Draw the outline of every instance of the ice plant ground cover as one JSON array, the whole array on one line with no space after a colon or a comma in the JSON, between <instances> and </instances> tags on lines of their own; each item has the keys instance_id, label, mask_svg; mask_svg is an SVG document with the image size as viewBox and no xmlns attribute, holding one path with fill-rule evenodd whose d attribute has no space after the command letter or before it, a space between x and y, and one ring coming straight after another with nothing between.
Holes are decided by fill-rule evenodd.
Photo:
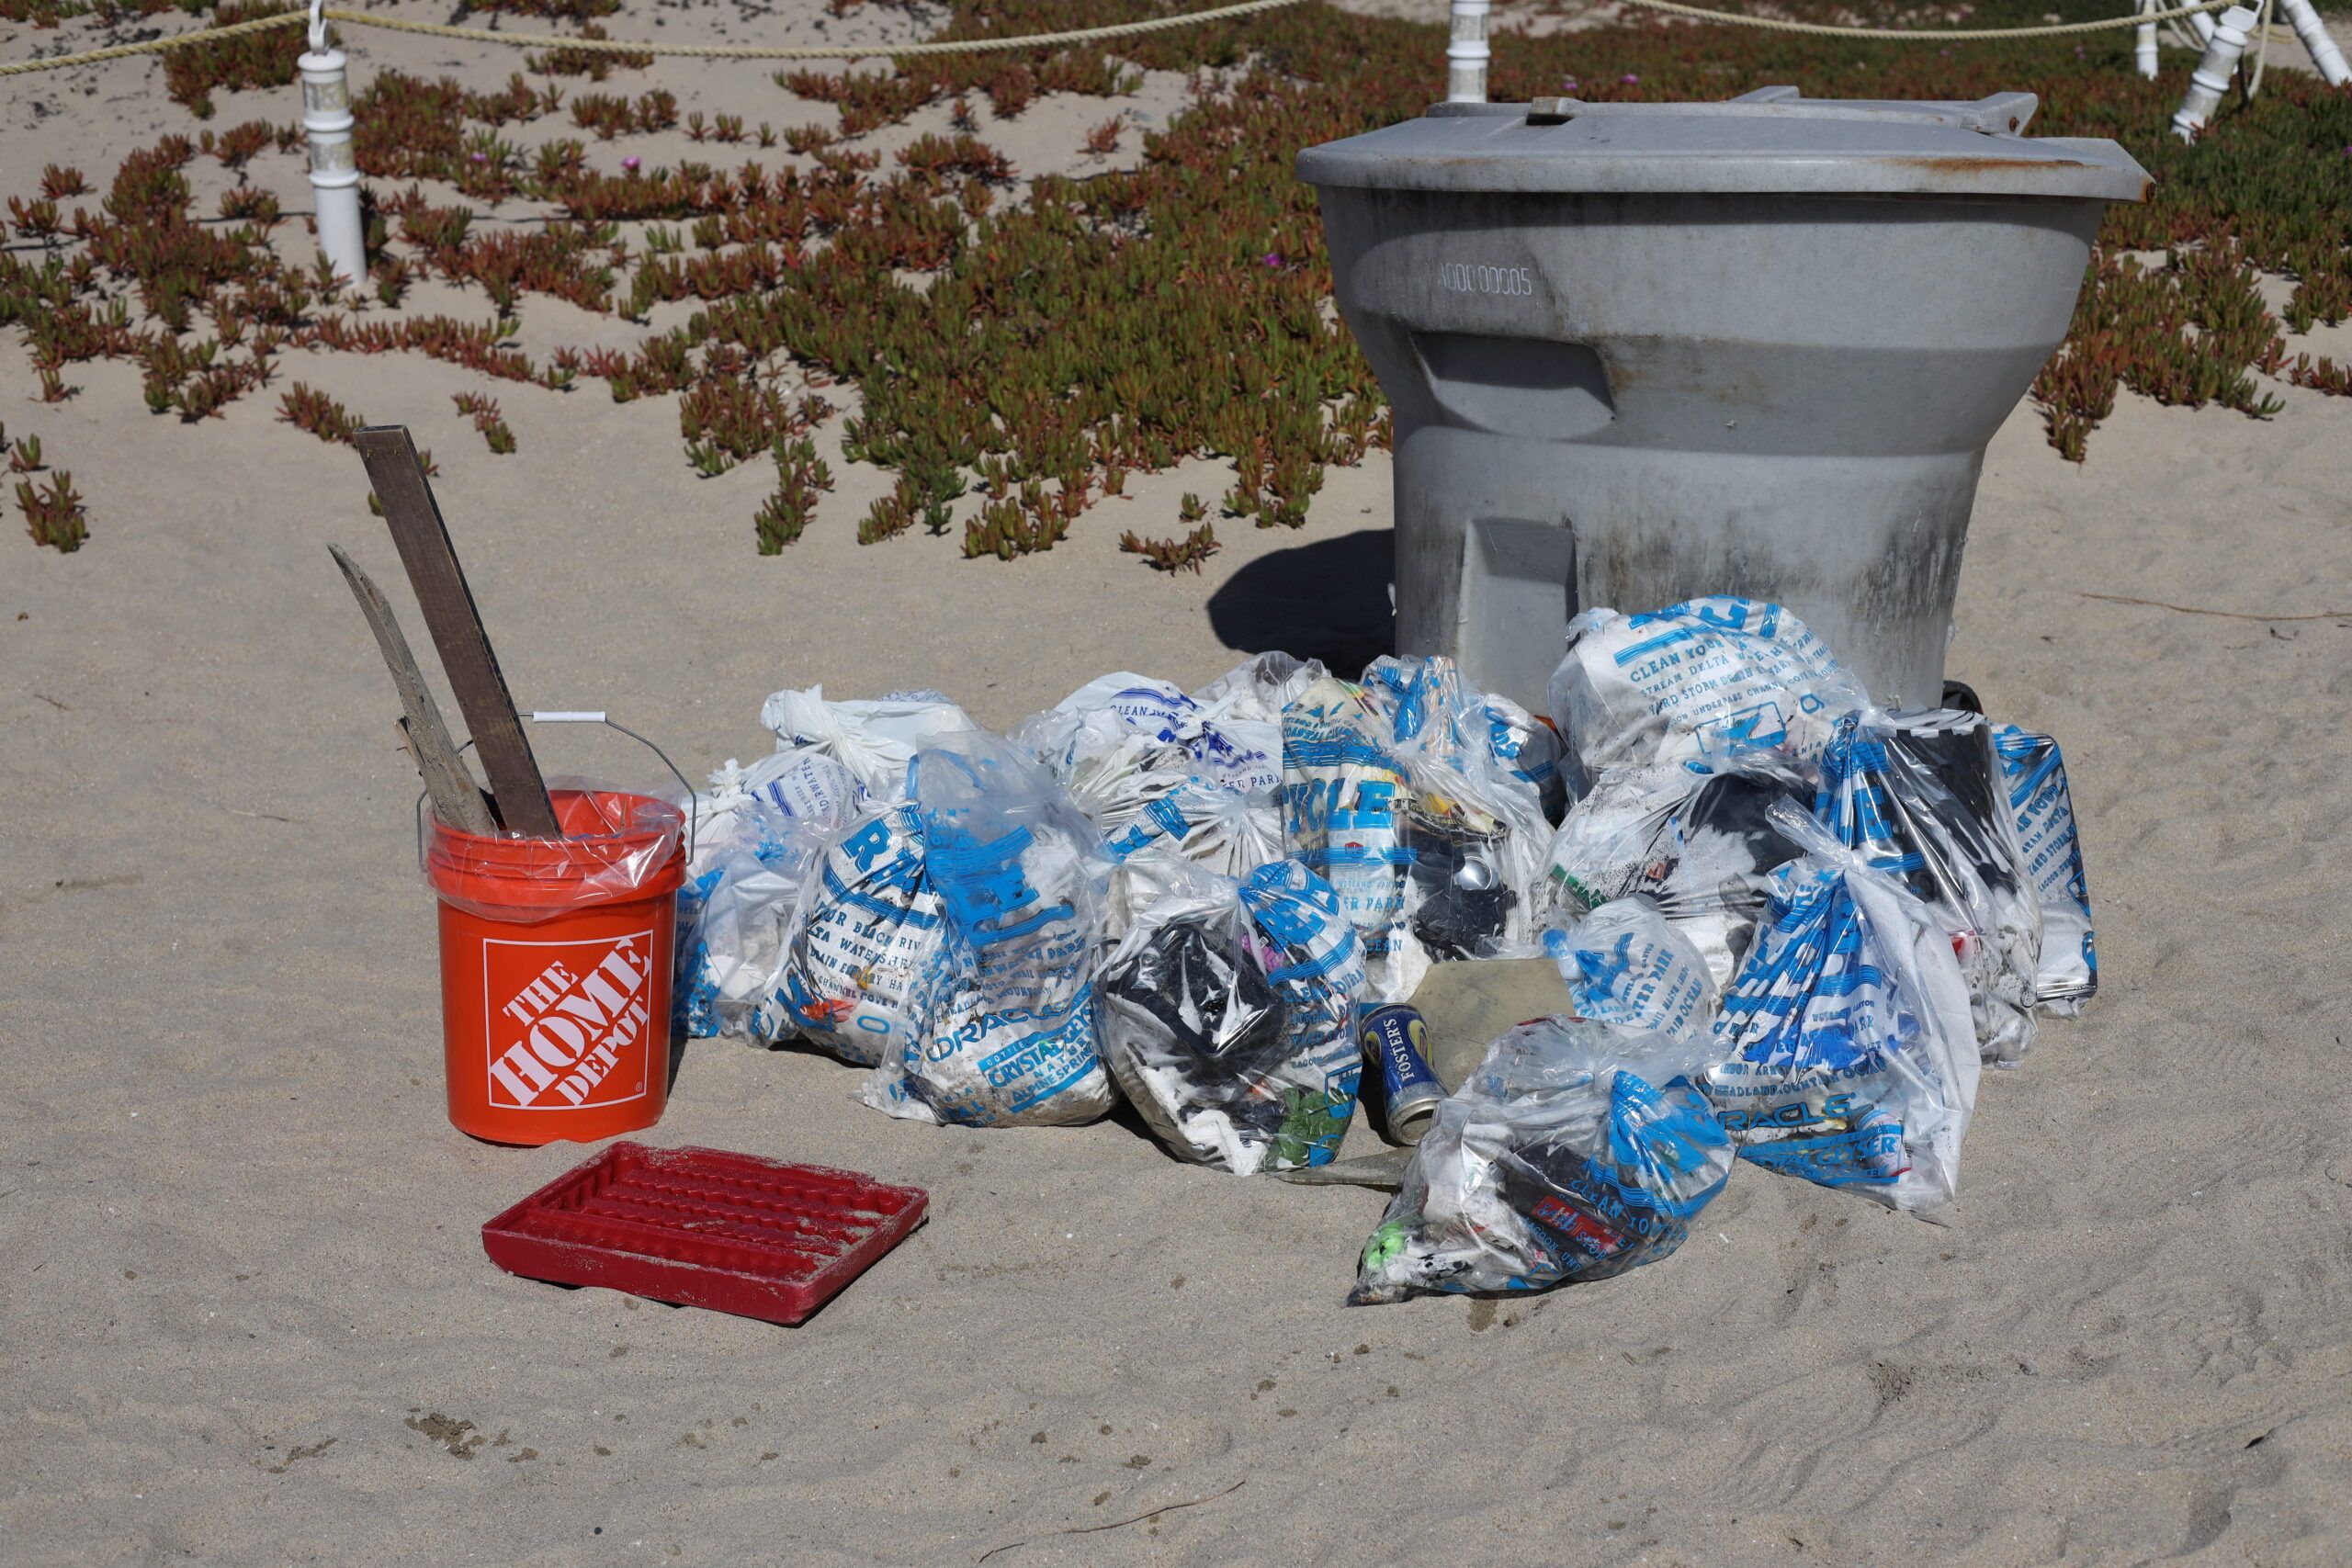
<instances>
[{"instance_id":1,"label":"ice plant ground cover","mask_svg":"<svg viewBox=\"0 0 2352 1568\"><path fill-rule=\"evenodd\" d=\"M810 526L831 479L807 438L832 420L846 458L886 468L896 482L854 525L863 542L961 526L966 555L1012 557L1050 547L1129 476L1206 456L1232 465L1220 515L1296 527L1330 464L1353 464L1388 437L1380 389L1334 313L1313 192L1291 174L1298 149L1415 115L1442 91L1442 29L1306 5L1235 23L1188 27L1099 47L902 59L893 70L778 70L773 97L683 119L670 92L629 85L645 55L520 54L507 87L485 93L385 68L358 78L356 154L368 191L370 278L337 291L295 221L243 180L256 159L301 157L288 93L300 29L250 35L174 53L165 85L190 121L93 181L63 165L6 199L0 307L51 402L78 394L74 368L102 358L135 362L152 416L199 423L244 397L277 397L287 418L332 440L336 413L292 378L309 355L424 353L482 377L478 430L500 452L500 395L676 399L684 460L704 474L772 462L778 484L745 530L768 553ZM2130 31L1982 45L1905 46L1642 21L1542 37L1498 36L1491 96L1709 100L1785 81L1812 96L1967 98L2014 88L2041 95L2038 133L2114 137L2156 176L2150 202L2110 209L2069 338L2033 387L2054 447L2074 460L2124 387L2164 402L2272 412L2279 382L2344 395L2346 368L2288 351L2283 335L2352 311L2352 95L2284 70L2188 146L2165 132L2191 61L2175 51L2154 84L2132 73ZM1150 70L1190 73L1190 106L1141 137L1141 164L1080 178L1017 170L980 133L1055 93L1119 100ZM955 0L939 36L1028 33L1133 19L1131 0ZM535 295L642 325L635 347L556 348L535 360L515 344ZM69 549L85 535L68 471L18 491L33 536ZM1192 507L1130 549L1160 569L1197 566L1216 539ZM863 142L933 104L950 107L952 132L924 134L888 157ZM481 310L462 317L404 305L420 277L480 290ZM203 213L185 171L207 159L240 182ZM652 164L630 142L682 130L702 157ZM839 123L775 130L762 115L830 104ZM1833 14L1939 26L1951 17L1862 4ZM2040 20L2018 4L1974 8L1959 25ZM6 0L16 21L89 14ZM571 17L595 9L536 3L488 7ZM2292 282L2282 311L2265 304L2264 274ZM1087 133L1097 156L1120 144L1113 119ZM476 222L502 210L543 218L532 227ZM607 17L614 37L640 37L627 11ZM262 14L229 0L215 19Z\"/></svg>"}]
</instances>

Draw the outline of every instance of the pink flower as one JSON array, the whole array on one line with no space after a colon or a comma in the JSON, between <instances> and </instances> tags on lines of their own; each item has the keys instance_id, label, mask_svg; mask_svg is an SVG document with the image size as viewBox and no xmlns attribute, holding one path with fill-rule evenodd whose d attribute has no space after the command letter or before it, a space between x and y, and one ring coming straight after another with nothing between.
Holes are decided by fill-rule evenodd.
<instances>
[{"instance_id":1,"label":"pink flower","mask_svg":"<svg viewBox=\"0 0 2352 1568\"><path fill-rule=\"evenodd\" d=\"M1579 85L1577 79L1573 76L1565 77L1562 84L1562 90L1566 93L1573 95L1579 90Z\"/></svg>"},{"instance_id":2,"label":"pink flower","mask_svg":"<svg viewBox=\"0 0 2352 1568\"><path fill-rule=\"evenodd\" d=\"M638 174L641 166L641 160L634 155L623 158L622 164L624 170L632 175Z\"/></svg>"},{"instance_id":3,"label":"pink flower","mask_svg":"<svg viewBox=\"0 0 2352 1568\"><path fill-rule=\"evenodd\" d=\"M1638 74L1628 73L1622 77L1623 85L1633 85L1637 84L1639 80Z\"/></svg>"},{"instance_id":4,"label":"pink flower","mask_svg":"<svg viewBox=\"0 0 2352 1568\"><path fill-rule=\"evenodd\" d=\"M1270 268L1281 268L1284 264L1283 258L1277 253L1269 252L1261 258L1264 265Z\"/></svg>"}]
</instances>

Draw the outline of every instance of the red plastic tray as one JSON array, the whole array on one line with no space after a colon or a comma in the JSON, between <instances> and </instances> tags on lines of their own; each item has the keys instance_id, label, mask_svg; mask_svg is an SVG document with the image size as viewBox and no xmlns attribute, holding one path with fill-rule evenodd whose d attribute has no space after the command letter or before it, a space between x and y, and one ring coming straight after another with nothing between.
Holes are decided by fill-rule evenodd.
<instances>
[{"instance_id":1,"label":"red plastic tray","mask_svg":"<svg viewBox=\"0 0 2352 1568\"><path fill-rule=\"evenodd\" d=\"M610 1288L650 1299L798 1325L911 1232L926 1213L927 1193L921 1189L886 1184L855 1173L695 1147L662 1150L622 1140L495 1217L483 1226L483 1245L491 1259L512 1273L557 1283Z\"/></svg>"}]
</instances>

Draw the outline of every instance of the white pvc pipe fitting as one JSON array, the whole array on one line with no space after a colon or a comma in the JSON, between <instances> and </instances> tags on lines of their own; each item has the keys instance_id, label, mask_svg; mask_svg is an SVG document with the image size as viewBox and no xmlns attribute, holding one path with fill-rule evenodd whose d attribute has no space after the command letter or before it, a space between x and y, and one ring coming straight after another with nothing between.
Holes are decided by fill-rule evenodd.
<instances>
[{"instance_id":1,"label":"white pvc pipe fitting","mask_svg":"<svg viewBox=\"0 0 2352 1568\"><path fill-rule=\"evenodd\" d=\"M2279 5L2324 82L2333 88L2352 82L2352 71L2310 0L2278 0Z\"/></svg>"},{"instance_id":2,"label":"white pvc pipe fitting","mask_svg":"<svg viewBox=\"0 0 2352 1568\"><path fill-rule=\"evenodd\" d=\"M318 244L334 271L348 284L356 285L366 278L365 242L352 134L353 125L344 52L325 45L322 32L313 31L311 50L298 60L303 92L303 121L308 145L310 179L313 187Z\"/></svg>"},{"instance_id":3,"label":"white pvc pipe fitting","mask_svg":"<svg viewBox=\"0 0 2352 1568\"><path fill-rule=\"evenodd\" d=\"M2249 39L2248 29L2256 22L2256 13L2239 5L2222 12L2199 63L2192 73L2189 89L2171 121L2174 133L2183 141L2193 141L2197 130L2204 126L2219 105Z\"/></svg>"},{"instance_id":4,"label":"white pvc pipe fitting","mask_svg":"<svg viewBox=\"0 0 2352 1568\"><path fill-rule=\"evenodd\" d=\"M2210 44L2216 31L2216 25L2210 12L2195 12L2188 17L2188 22L2201 44Z\"/></svg>"},{"instance_id":5,"label":"white pvc pipe fitting","mask_svg":"<svg viewBox=\"0 0 2352 1568\"><path fill-rule=\"evenodd\" d=\"M2143 79L2154 80L2158 76L2158 28L2152 12L2151 0L2138 0L2137 10L2145 18L2135 30L2135 62L2139 73Z\"/></svg>"},{"instance_id":6,"label":"white pvc pipe fitting","mask_svg":"<svg viewBox=\"0 0 2352 1568\"><path fill-rule=\"evenodd\" d=\"M1448 71L1447 102L1486 103L1488 59L1487 26L1490 0L1451 0L1451 30L1447 51Z\"/></svg>"}]
</instances>

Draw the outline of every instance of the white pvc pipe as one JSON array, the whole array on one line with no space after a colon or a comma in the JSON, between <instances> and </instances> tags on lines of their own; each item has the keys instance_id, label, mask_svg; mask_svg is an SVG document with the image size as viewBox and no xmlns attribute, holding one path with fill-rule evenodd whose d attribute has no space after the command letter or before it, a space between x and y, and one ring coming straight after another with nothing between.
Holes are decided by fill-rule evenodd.
<instances>
[{"instance_id":1,"label":"white pvc pipe","mask_svg":"<svg viewBox=\"0 0 2352 1568\"><path fill-rule=\"evenodd\" d=\"M2211 44L2216 31L2216 25L2210 12L2197 12L2190 15L2188 21L2197 35L2200 44Z\"/></svg>"},{"instance_id":2,"label":"white pvc pipe","mask_svg":"<svg viewBox=\"0 0 2352 1568\"><path fill-rule=\"evenodd\" d=\"M1447 102L1481 103L1487 102L1487 77L1489 54L1487 31L1490 0L1451 0L1451 30L1447 51L1448 71Z\"/></svg>"},{"instance_id":3,"label":"white pvc pipe","mask_svg":"<svg viewBox=\"0 0 2352 1568\"><path fill-rule=\"evenodd\" d=\"M2256 22L2256 13L2240 5L2223 11L2198 67L2193 71L2188 90L2172 120L2173 132L2184 141L2192 141L2217 108L2248 40L2248 28Z\"/></svg>"},{"instance_id":4,"label":"white pvc pipe","mask_svg":"<svg viewBox=\"0 0 2352 1568\"><path fill-rule=\"evenodd\" d=\"M2158 76L2158 51L2157 23L2154 18L2151 0L2137 0L2135 11L2145 18L2135 30L2135 62L2140 76L2153 81Z\"/></svg>"},{"instance_id":5,"label":"white pvc pipe","mask_svg":"<svg viewBox=\"0 0 2352 1568\"><path fill-rule=\"evenodd\" d=\"M303 89L304 116L319 247L332 268L347 285L356 285L366 277L365 242L352 134L353 125L344 52L328 45L322 22L314 5L308 51L297 61Z\"/></svg>"},{"instance_id":6,"label":"white pvc pipe","mask_svg":"<svg viewBox=\"0 0 2352 1568\"><path fill-rule=\"evenodd\" d=\"M2279 5L2325 84L2333 87L2352 84L2352 71L2310 0L2279 0Z\"/></svg>"},{"instance_id":7,"label":"white pvc pipe","mask_svg":"<svg viewBox=\"0 0 2352 1568\"><path fill-rule=\"evenodd\" d=\"M2268 50L2275 31L2272 0L2258 0L2256 21L2252 34L2253 62L2250 73L2241 62L2242 90L2245 99L2251 101L2258 94L2267 65Z\"/></svg>"}]
</instances>

